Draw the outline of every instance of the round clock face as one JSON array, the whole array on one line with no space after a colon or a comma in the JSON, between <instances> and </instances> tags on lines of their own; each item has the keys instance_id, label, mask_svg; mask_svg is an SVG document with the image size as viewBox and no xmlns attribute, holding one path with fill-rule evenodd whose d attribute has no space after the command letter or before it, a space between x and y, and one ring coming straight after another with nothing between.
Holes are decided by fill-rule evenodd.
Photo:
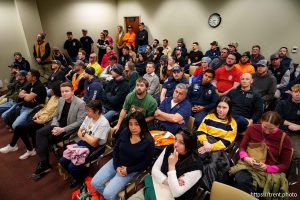
<instances>
[{"instance_id":1,"label":"round clock face","mask_svg":"<svg viewBox=\"0 0 300 200\"><path fill-rule=\"evenodd\" d=\"M208 23L212 28L215 28L219 26L221 22L221 16L217 13L213 13L213 14L209 16Z\"/></svg>"}]
</instances>

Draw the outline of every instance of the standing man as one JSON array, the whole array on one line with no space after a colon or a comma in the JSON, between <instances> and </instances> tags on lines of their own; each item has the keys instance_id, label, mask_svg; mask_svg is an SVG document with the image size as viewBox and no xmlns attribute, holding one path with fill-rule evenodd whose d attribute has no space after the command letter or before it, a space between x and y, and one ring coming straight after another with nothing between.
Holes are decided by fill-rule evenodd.
<instances>
[{"instance_id":1,"label":"standing man","mask_svg":"<svg viewBox=\"0 0 300 200\"><path fill-rule=\"evenodd\" d=\"M81 44L79 40L74 38L73 39L73 35L71 31L69 31L65 34L67 34L67 39L64 44L64 48L66 52L66 53L70 58L72 62L76 62L78 53L80 48L81 48Z\"/></svg>"},{"instance_id":2,"label":"standing man","mask_svg":"<svg viewBox=\"0 0 300 200\"><path fill-rule=\"evenodd\" d=\"M168 41L169 40L165 39L163 41L163 49L162 53L168 57L170 57L172 54L172 50L168 43Z\"/></svg>"},{"instance_id":3,"label":"standing man","mask_svg":"<svg viewBox=\"0 0 300 200\"><path fill-rule=\"evenodd\" d=\"M39 33L37 36L37 41L34 45L34 48L33 55L36 61L40 66L39 71L41 75L41 76L45 76L46 80L51 72L50 67L50 66L46 64L52 63L51 62L51 49L49 43L45 41L45 38L46 34L44 33Z\"/></svg>"},{"instance_id":4,"label":"standing man","mask_svg":"<svg viewBox=\"0 0 300 200\"><path fill-rule=\"evenodd\" d=\"M42 128L36 131L36 139L37 151L40 161L37 166L35 171L32 175L32 178L36 180L41 178L42 174L44 174L50 171L52 167L49 163L49 155L48 148L50 144L54 144L62 140L65 134L69 135L76 133L86 116L85 111L85 105L84 101L74 95L73 85L67 81L60 86L62 97L59 99L57 108L55 114L54 112L53 120Z\"/></svg>"},{"instance_id":5,"label":"standing man","mask_svg":"<svg viewBox=\"0 0 300 200\"><path fill-rule=\"evenodd\" d=\"M143 54L146 50L146 48L148 44L148 33L146 29L145 31L145 26L143 22L142 22L140 23L139 24L139 30L136 35L136 39L137 51L138 53L143 52Z\"/></svg>"},{"instance_id":6,"label":"standing man","mask_svg":"<svg viewBox=\"0 0 300 200\"><path fill-rule=\"evenodd\" d=\"M216 76L214 81L213 82L213 83L216 87L218 89L220 97L221 96L225 96L230 90L234 89L240 85L240 81L241 71L234 66L234 65L236 62L236 58L234 54L229 54L227 58L226 59L226 64L220 68L216 70Z\"/></svg>"},{"instance_id":7,"label":"standing man","mask_svg":"<svg viewBox=\"0 0 300 200\"><path fill-rule=\"evenodd\" d=\"M122 48L123 48L125 44L123 40L125 34L124 33L123 27L119 25L120 26L117 26L116 40L117 50L118 56L120 57L122 53Z\"/></svg>"},{"instance_id":8,"label":"standing man","mask_svg":"<svg viewBox=\"0 0 300 200\"><path fill-rule=\"evenodd\" d=\"M82 29L82 35L83 35L80 39L80 41L82 45L83 50L86 52L86 57L90 57L88 56L92 53L90 52L94 52L93 47L94 42L92 38L86 34L88 33L87 29Z\"/></svg>"},{"instance_id":9,"label":"standing man","mask_svg":"<svg viewBox=\"0 0 300 200\"><path fill-rule=\"evenodd\" d=\"M128 28L128 32L124 35L123 40L124 41L126 46L132 45L134 48L136 44L135 41L136 43L136 34L135 34L131 25L128 25L127 30Z\"/></svg>"},{"instance_id":10,"label":"standing man","mask_svg":"<svg viewBox=\"0 0 300 200\"><path fill-rule=\"evenodd\" d=\"M286 47L281 47L279 50L279 54L278 52L279 57L281 60L281 66L282 66L290 70L291 74L294 70L294 68L292 59L288 57L288 48Z\"/></svg>"}]
</instances>

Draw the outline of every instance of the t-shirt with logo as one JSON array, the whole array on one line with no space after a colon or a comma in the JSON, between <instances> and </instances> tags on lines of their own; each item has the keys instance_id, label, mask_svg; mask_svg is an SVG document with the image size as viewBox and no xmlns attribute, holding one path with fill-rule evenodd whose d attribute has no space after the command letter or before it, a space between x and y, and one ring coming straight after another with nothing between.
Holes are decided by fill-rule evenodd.
<instances>
[{"instance_id":1,"label":"t-shirt with logo","mask_svg":"<svg viewBox=\"0 0 300 200\"><path fill-rule=\"evenodd\" d=\"M145 118L153 115L156 110L157 106L157 102L152 96L147 93L145 97L142 99L137 98L136 93L136 91L130 92L127 96L123 105L123 109L127 110L127 116L136 111L143 112Z\"/></svg>"},{"instance_id":2,"label":"t-shirt with logo","mask_svg":"<svg viewBox=\"0 0 300 200\"><path fill-rule=\"evenodd\" d=\"M217 86L218 91L221 93L225 92L234 86L234 82L240 82L240 77L242 73L240 70L235 67L231 68L233 69L227 70L224 65L223 67L220 68L216 70L216 74L215 79L217 82L216 86Z\"/></svg>"}]
</instances>

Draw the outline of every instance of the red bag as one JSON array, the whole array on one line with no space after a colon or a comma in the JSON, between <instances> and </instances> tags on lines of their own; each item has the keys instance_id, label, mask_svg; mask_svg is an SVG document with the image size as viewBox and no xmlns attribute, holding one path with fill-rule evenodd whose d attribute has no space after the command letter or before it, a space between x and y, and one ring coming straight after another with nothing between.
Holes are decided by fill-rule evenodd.
<instances>
[{"instance_id":1,"label":"red bag","mask_svg":"<svg viewBox=\"0 0 300 200\"><path fill-rule=\"evenodd\" d=\"M88 190L88 192L91 196L91 200L104 200L104 199L103 195L99 194L96 189L92 187L91 183L92 179L93 178L89 176L85 178L85 182L84 182ZM78 195L80 195L81 192L80 189L75 190L72 194L72 200L79 200Z\"/></svg>"}]
</instances>

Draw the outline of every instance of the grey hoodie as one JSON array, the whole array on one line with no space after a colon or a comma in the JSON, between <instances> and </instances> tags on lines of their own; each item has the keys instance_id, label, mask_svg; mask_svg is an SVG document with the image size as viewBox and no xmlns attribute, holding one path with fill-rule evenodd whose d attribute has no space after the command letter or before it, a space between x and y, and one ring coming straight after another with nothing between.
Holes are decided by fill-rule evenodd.
<instances>
[{"instance_id":1,"label":"grey hoodie","mask_svg":"<svg viewBox=\"0 0 300 200\"><path fill-rule=\"evenodd\" d=\"M260 94L263 100L265 101L269 101L273 99L276 91L277 80L276 79L269 70L268 73L264 76L260 76L256 74L258 73L253 74L253 84L252 84L254 91L255 91Z\"/></svg>"}]
</instances>

